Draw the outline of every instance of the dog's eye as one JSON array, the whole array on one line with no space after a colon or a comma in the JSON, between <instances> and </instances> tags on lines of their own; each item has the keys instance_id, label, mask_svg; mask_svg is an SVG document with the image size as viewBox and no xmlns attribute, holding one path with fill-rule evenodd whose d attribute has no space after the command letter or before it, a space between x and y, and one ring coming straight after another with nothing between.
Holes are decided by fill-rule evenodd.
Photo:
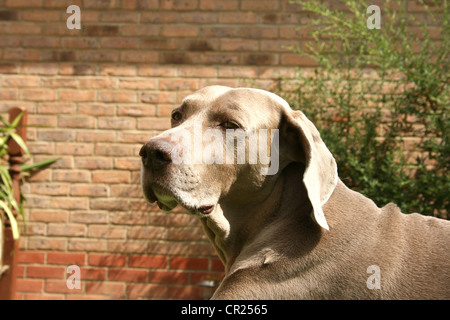
<instances>
[{"instance_id":1,"label":"dog's eye","mask_svg":"<svg viewBox=\"0 0 450 320\"><path fill-rule=\"evenodd\" d=\"M232 121L225 121L220 124L220 126L226 129L239 129L240 127L236 122Z\"/></svg>"},{"instance_id":2,"label":"dog's eye","mask_svg":"<svg viewBox=\"0 0 450 320\"><path fill-rule=\"evenodd\" d=\"M182 115L181 112L177 111L176 111L171 114L171 118L172 120L177 122L181 120L182 119Z\"/></svg>"}]
</instances>

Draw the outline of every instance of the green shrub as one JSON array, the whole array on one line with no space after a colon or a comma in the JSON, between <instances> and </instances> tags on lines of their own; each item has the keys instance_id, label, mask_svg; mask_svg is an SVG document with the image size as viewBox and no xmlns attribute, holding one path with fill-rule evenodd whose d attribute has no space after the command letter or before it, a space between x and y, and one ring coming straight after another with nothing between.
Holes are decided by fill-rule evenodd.
<instances>
[{"instance_id":1,"label":"green shrub","mask_svg":"<svg viewBox=\"0 0 450 320\"><path fill-rule=\"evenodd\" d=\"M314 26L313 41L308 45L291 49L302 55L307 55L315 59L320 66L313 71L298 70L294 87L291 81L283 80L279 82L278 92L295 108L302 110L318 128L325 142L337 160L340 178L350 187L368 196L381 206L393 201L405 212L414 212L446 218L449 207L450 178L448 171L450 164L450 122L448 117L449 105L449 27L447 2L436 4L437 12L422 4L426 10L422 20L441 24L441 39L432 39L428 25L405 12L406 1L384 1L381 10L381 29L369 29L365 23L370 15L366 13L367 5L355 0L343 0L349 11L331 10L324 2L296 0L307 10L313 12L316 18L307 27Z\"/></svg>"}]
</instances>

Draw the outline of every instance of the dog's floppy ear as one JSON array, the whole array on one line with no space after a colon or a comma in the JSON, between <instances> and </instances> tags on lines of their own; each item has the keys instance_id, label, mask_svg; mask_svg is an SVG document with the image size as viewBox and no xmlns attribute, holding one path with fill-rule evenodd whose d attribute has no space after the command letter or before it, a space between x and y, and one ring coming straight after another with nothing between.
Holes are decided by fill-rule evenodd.
<instances>
[{"instance_id":1,"label":"dog's floppy ear","mask_svg":"<svg viewBox=\"0 0 450 320\"><path fill-rule=\"evenodd\" d=\"M303 181L308 193L308 197L312 205L313 211L313 216L316 222L322 227L329 230L322 208L333 192L336 186L338 178L336 161L322 140L318 131L309 119L300 111L282 108L282 117L280 127L280 138L284 139L286 145L289 149L288 154L292 161L297 161L305 163L305 170L303 176Z\"/></svg>"}]
</instances>

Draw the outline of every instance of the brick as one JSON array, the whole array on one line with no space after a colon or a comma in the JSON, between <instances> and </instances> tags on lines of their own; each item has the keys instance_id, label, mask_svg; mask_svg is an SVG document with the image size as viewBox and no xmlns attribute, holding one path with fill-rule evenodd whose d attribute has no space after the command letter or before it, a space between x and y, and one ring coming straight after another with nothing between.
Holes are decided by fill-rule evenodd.
<instances>
[{"instance_id":1,"label":"brick","mask_svg":"<svg viewBox=\"0 0 450 320\"><path fill-rule=\"evenodd\" d=\"M19 14L19 12L18 11L8 10L1 10L0 13L0 21L14 21L18 20Z\"/></svg>"},{"instance_id":2,"label":"brick","mask_svg":"<svg viewBox=\"0 0 450 320\"><path fill-rule=\"evenodd\" d=\"M167 78L169 79L160 79L159 84L159 89L162 90L175 91L184 90L188 90L194 91L198 89L198 81L195 79L173 79Z\"/></svg>"},{"instance_id":3,"label":"brick","mask_svg":"<svg viewBox=\"0 0 450 320\"><path fill-rule=\"evenodd\" d=\"M80 289L72 288L74 289L69 289L67 285L67 280L65 279L63 280L47 280L45 283L45 291L48 293L79 293L83 292L84 284L83 280L82 282L81 280L81 287Z\"/></svg>"},{"instance_id":4,"label":"brick","mask_svg":"<svg viewBox=\"0 0 450 320\"><path fill-rule=\"evenodd\" d=\"M199 32L199 28L197 26L187 25L163 25L161 31L161 36L164 37L194 37L198 36Z\"/></svg>"},{"instance_id":5,"label":"brick","mask_svg":"<svg viewBox=\"0 0 450 320\"><path fill-rule=\"evenodd\" d=\"M126 37L128 38L124 38L118 37L111 38L107 37L109 38L102 38L100 42L100 46L103 48L109 48L124 49L129 48L127 49L138 48L139 43L138 39Z\"/></svg>"},{"instance_id":6,"label":"brick","mask_svg":"<svg viewBox=\"0 0 450 320\"><path fill-rule=\"evenodd\" d=\"M141 23L152 23L157 24L172 23L176 23L178 20L178 13L176 12L164 12L158 11L160 12L142 12L141 15Z\"/></svg>"},{"instance_id":7,"label":"brick","mask_svg":"<svg viewBox=\"0 0 450 320\"><path fill-rule=\"evenodd\" d=\"M124 79L120 79L119 86L120 88L125 89L145 90L149 90L156 89L157 87L157 80L155 79L143 78L131 78L133 79L126 78L122 78Z\"/></svg>"},{"instance_id":8,"label":"brick","mask_svg":"<svg viewBox=\"0 0 450 320\"><path fill-rule=\"evenodd\" d=\"M92 65L86 64L77 64L71 65L63 64L61 65L60 66L60 74L63 75L91 75L96 73L96 67Z\"/></svg>"},{"instance_id":9,"label":"brick","mask_svg":"<svg viewBox=\"0 0 450 320\"><path fill-rule=\"evenodd\" d=\"M149 256L133 255L128 258L130 259L129 260L128 264L130 267L145 268L166 268L168 260L167 257L163 256Z\"/></svg>"},{"instance_id":10,"label":"brick","mask_svg":"<svg viewBox=\"0 0 450 320\"><path fill-rule=\"evenodd\" d=\"M108 102L135 102L137 101L136 96L136 92L128 91L103 91L99 93L99 98L98 96L99 101Z\"/></svg>"},{"instance_id":11,"label":"brick","mask_svg":"<svg viewBox=\"0 0 450 320\"><path fill-rule=\"evenodd\" d=\"M217 75L217 68L212 66L180 66L178 69L178 75L181 77L197 78L212 77L216 77Z\"/></svg>"},{"instance_id":12,"label":"brick","mask_svg":"<svg viewBox=\"0 0 450 320\"><path fill-rule=\"evenodd\" d=\"M218 74L220 78L234 78L238 77L247 78L257 78L258 76L258 70L256 67L234 66L222 66L218 68Z\"/></svg>"},{"instance_id":13,"label":"brick","mask_svg":"<svg viewBox=\"0 0 450 320\"><path fill-rule=\"evenodd\" d=\"M58 119L58 127L65 128L94 128L95 126L95 120L93 117L85 116L76 116L70 115L68 116L59 116Z\"/></svg>"},{"instance_id":14,"label":"brick","mask_svg":"<svg viewBox=\"0 0 450 320\"><path fill-rule=\"evenodd\" d=\"M115 62L119 61L119 52L108 50L89 50L78 52L78 60L80 61L93 62Z\"/></svg>"},{"instance_id":15,"label":"brick","mask_svg":"<svg viewBox=\"0 0 450 320\"><path fill-rule=\"evenodd\" d=\"M205 299L210 298L208 288L189 286L172 286L168 287L168 298L171 299Z\"/></svg>"},{"instance_id":16,"label":"brick","mask_svg":"<svg viewBox=\"0 0 450 320\"><path fill-rule=\"evenodd\" d=\"M18 73L19 68L18 65L19 64L11 63L0 63L0 73L5 74L13 74ZM1 10L0 12L0 21L1 19Z\"/></svg>"},{"instance_id":17,"label":"brick","mask_svg":"<svg viewBox=\"0 0 450 320\"><path fill-rule=\"evenodd\" d=\"M279 1L267 0L243 0L241 4L241 10L246 11L275 11L279 9Z\"/></svg>"},{"instance_id":18,"label":"brick","mask_svg":"<svg viewBox=\"0 0 450 320\"><path fill-rule=\"evenodd\" d=\"M49 48L56 48L60 46L60 39L56 37L51 37L31 36L24 36L26 37L22 37L21 43L23 47L30 47Z\"/></svg>"},{"instance_id":19,"label":"brick","mask_svg":"<svg viewBox=\"0 0 450 320\"><path fill-rule=\"evenodd\" d=\"M28 116L28 125L33 126L56 127L56 117L47 115L48 116L34 115L32 114Z\"/></svg>"},{"instance_id":20,"label":"brick","mask_svg":"<svg viewBox=\"0 0 450 320\"><path fill-rule=\"evenodd\" d=\"M19 46L20 42L20 38L16 36L0 35L0 47L15 47Z\"/></svg>"},{"instance_id":21,"label":"brick","mask_svg":"<svg viewBox=\"0 0 450 320\"><path fill-rule=\"evenodd\" d=\"M135 129L136 127L136 121L134 118L116 117L102 117L98 118L98 128L103 129L118 129L122 130L127 129Z\"/></svg>"},{"instance_id":22,"label":"brick","mask_svg":"<svg viewBox=\"0 0 450 320\"><path fill-rule=\"evenodd\" d=\"M52 179L55 181L78 182L88 182L90 179L90 172L85 170L75 170L71 169L73 170L53 170L52 175Z\"/></svg>"},{"instance_id":23,"label":"brick","mask_svg":"<svg viewBox=\"0 0 450 320\"><path fill-rule=\"evenodd\" d=\"M137 128L143 130L166 130L170 128L171 127L170 120L169 118L139 118L137 124Z\"/></svg>"},{"instance_id":24,"label":"brick","mask_svg":"<svg viewBox=\"0 0 450 320\"><path fill-rule=\"evenodd\" d=\"M147 271L141 270L133 270L127 269L129 270L119 269L111 269L109 272L108 276L108 280L113 281L137 282L145 282L147 278Z\"/></svg>"},{"instance_id":25,"label":"brick","mask_svg":"<svg viewBox=\"0 0 450 320\"><path fill-rule=\"evenodd\" d=\"M57 74L59 69L57 64L45 63L23 63L21 67L21 73L24 74L30 74L49 75L55 75Z\"/></svg>"},{"instance_id":26,"label":"brick","mask_svg":"<svg viewBox=\"0 0 450 320\"><path fill-rule=\"evenodd\" d=\"M97 89L106 88L115 88L116 86L117 81L114 79L106 77L88 77L80 79L80 87L83 88Z\"/></svg>"},{"instance_id":27,"label":"brick","mask_svg":"<svg viewBox=\"0 0 450 320\"><path fill-rule=\"evenodd\" d=\"M107 243L106 240L77 238L79 239L77 239L73 238L68 240L68 249L71 251L87 251L102 252L106 251L107 247Z\"/></svg>"},{"instance_id":28,"label":"brick","mask_svg":"<svg viewBox=\"0 0 450 320\"><path fill-rule=\"evenodd\" d=\"M55 152L56 154L69 155L91 155L93 152L93 145L89 144L75 143L62 143L58 142L55 146Z\"/></svg>"},{"instance_id":29,"label":"brick","mask_svg":"<svg viewBox=\"0 0 450 320\"><path fill-rule=\"evenodd\" d=\"M122 239L126 238L127 230L126 228L122 227L109 226L97 225L91 225L93 226L89 226L88 237L98 238L111 239Z\"/></svg>"},{"instance_id":30,"label":"brick","mask_svg":"<svg viewBox=\"0 0 450 320\"><path fill-rule=\"evenodd\" d=\"M63 265L74 265L83 266L85 263L86 258L86 254L84 253L75 253L55 252L50 252L48 253L47 262L48 264Z\"/></svg>"},{"instance_id":31,"label":"brick","mask_svg":"<svg viewBox=\"0 0 450 320\"><path fill-rule=\"evenodd\" d=\"M35 237L28 239L28 249L31 250L55 250L60 251L65 250L66 244L67 239L57 238L33 238Z\"/></svg>"},{"instance_id":32,"label":"brick","mask_svg":"<svg viewBox=\"0 0 450 320\"><path fill-rule=\"evenodd\" d=\"M109 191L108 185L104 184L72 184L70 187L70 195L73 196L79 196L100 197L104 197L108 195L108 189Z\"/></svg>"},{"instance_id":33,"label":"brick","mask_svg":"<svg viewBox=\"0 0 450 320\"><path fill-rule=\"evenodd\" d=\"M70 215L70 221L72 222L85 223L89 224L90 223L104 224L108 222L108 217L107 213L103 212L96 212L92 210L88 211L90 212L72 212Z\"/></svg>"},{"instance_id":34,"label":"brick","mask_svg":"<svg viewBox=\"0 0 450 320\"><path fill-rule=\"evenodd\" d=\"M99 210L116 211L124 211L128 209L128 204L126 200L121 199L105 198L107 199L101 198L99 199L92 199L90 202L90 208L95 210Z\"/></svg>"},{"instance_id":35,"label":"brick","mask_svg":"<svg viewBox=\"0 0 450 320\"><path fill-rule=\"evenodd\" d=\"M206 240L206 237L204 231L198 228L186 227L182 228L170 228L169 230L167 239L169 240L182 241L187 241Z\"/></svg>"},{"instance_id":36,"label":"brick","mask_svg":"<svg viewBox=\"0 0 450 320\"><path fill-rule=\"evenodd\" d=\"M238 0L229 0L225 1L217 0L200 0L199 7L201 10L216 11L235 11L239 8L239 4Z\"/></svg>"},{"instance_id":37,"label":"brick","mask_svg":"<svg viewBox=\"0 0 450 320\"><path fill-rule=\"evenodd\" d=\"M89 169L93 170L98 169L112 169L112 160L111 158L103 157L77 157L74 161L75 168L84 169Z\"/></svg>"},{"instance_id":38,"label":"brick","mask_svg":"<svg viewBox=\"0 0 450 320\"><path fill-rule=\"evenodd\" d=\"M67 222L68 218L68 212L64 211L56 210L58 211L52 210L31 209L30 218L29 216L30 221L49 222Z\"/></svg>"},{"instance_id":39,"label":"brick","mask_svg":"<svg viewBox=\"0 0 450 320\"><path fill-rule=\"evenodd\" d=\"M255 27L251 26L253 27L241 27L241 33L242 37L249 39L260 39L271 38L273 39L278 37L278 30L277 28L269 27Z\"/></svg>"},{"instance_id":40,"label":"brick","mask_svg":"<svg viewBox=\"0 0 450 320\"><path fill-rule=\"evenodd\" d=\"M156 66L139 66L139 70L138 74L141 76L149 76L158 77L156 76L165 77L171 77L176 76L176 71L177 73L176 67L170 66L165 66L160 65Z\"/></svg>"},{"instance_id":41,"label":"brick","mask_svg":"<svg viewBox=\"0 0 450 320\"><path fill-rule=\"evenodd\" d=\"M139 226L140 227L132 227L130 228L128 233L128 237L132 239L145 239L149 240L150 239L167 239L167 234L168 232L167 228L151 226L147 226L143 227Z\"/></svg>"},{"instance_id":42,"label":"brick","mask_svg":"<svg viewBox=\"0 0 450 320\"><path fill-rule=\"evenodd\" d=\"M188 272L178 271L155 271L151 270L149 276L149 282L156 283L177 284L188 284L189 282L189 274Z\"/></svg>"},{"instance_id":43,"label":"brick","mask_svg":"<svg viewBox=\"0 0 450 320\"><path fill-rule=\"evenodd\" d=\"M1 83L0 81L2 87L14 87L18 88L29 87L37 87L39 84L39 78L35 76L24 76L18 75L20 76L10 76L6 78L1 79Z\"/></svg>"},{"instance_id":44,"label":"brick","mask_svg":"<svg viewBox=\"0 0 450 320\"><path fill-rule=\"evenodd\" d=\"M298 41L292 40L262 40L261 43L261 50L265 52L291 52L291 49L288 47L295 47L298 45Z\"/></svg>"},{"instance_id":45,"label":"brick","mask_svg":"<svg viewBox=\"0 0 450 320\"><path fill-rule=\"evenodd\" d=\"M219 13L219 23L230 24L256 24L257 22L258 16L256 13L248 11L249 12L223 12Z\"/></svg>"},{"instance_id":46,"label":"brick","mask_svg":"<svg viewBox=\"0 0 450 320\"><path fill-rule=\"evenodd\" d=\"M31 264L35 263L38 264L42 264L46 261L45 260L46 253L42 252L26 251L20 250L18 253L18 257L17 259L18 263L24 263Z\"/></svg>"},{"instance_id":47,"label":"brick","mask_svg":"<svg viewBox=\"0 0 450 320\"><path fill-rule=\"evenodd\" d=\"M128 105L119 105L117 108L117 115L120 116L134 116L138 117L151 116L155 116L155 106L149 105L139 105L141 104L135 105L132 104Z\"/></svg>"},{"instance_id":48,"label":"brick","mask_svg":"<svg viewBox=\"0 0 450 320\"><path fill-rule=\"evenodd\" d=\"M114 131L110 131L88 130L84 130L76 133L77 134L76 139L77 142L114 142L116 139L116 132Z\"/></svg>"},{"instance_id":49,"label":"brick","mask_svg":"<svg viewBox=\"0 0 450 320\"><path fill-rule=\"evenodd\" d=\"M75 139L75 132L71 131L63 130L39 130L37 134L38 139L42 141L74 141Z\"/></svg>"},{"instance_id":50,"label":"brick","mask_svg":"<svg viewBox=\"0 0 450 320\"><path fill-rule=\"evenodd\" d=\"M96 268L86 267L82 267L81 270L81 279L88 280L106 280L106 278L107 268Z\"/></svg>"},{"instance_id":51,"label":"brick","mask_svg":"<svg viewBox=\"0 0 450 320\"><path fill-rule=\"evenodd\" d=\"M88 257L88 264L92 266L118 267L122 267L126 266L127 258L125 255L120 255L100 254L89 254Z\"/></svg>"},{"instance_id":52,"label":"brick","mask_svg":"<svg viewBox=\"0 0 450 320\"><path fill-rule=\"evenodd\" d=\"M107 12L102 12L100 16L100 21L107 22L132 22L136 23L137 21L137 12L117 11L105 11Z\"/></svg>"},{"instance_id":53,"label":"brick","mask_svg":"<svg viewBox=\"0 0 450 320\"><path fill-rule=\"evenodd\" d=\"M34 278L45 278L60 279L64 278L65 274L65 269L64 267L44 266L28 266L27 269L27 277Z\"/></svg>"},{"instance_id":54,"label":"brick","mask_svg":"<svg viewBox=\"0 0 450 320\"><path fill-rule=\"evenodd\" d=\"M64 300L64 295L62 294L25 294L23 300Z\"/></svg>"},{"instance_id":55,"label":"brick","mask_svg":"<svg viewBox=\"0 0 450 320\"><path fill-rule=\"evenodd\" d=\"M61 40L61 48L69 48L84 49L95 48L99 48L99 42L97 38L86 38L88 37L81 38L67 37L63 37Z\"/></svg>"},{"instance_id":56,"label":"brick","mask_svg":"<svg viewBox=\"0 0 450 320\"><path fill-rule=\"evenodd\" d=\"M137 71L137 70L136 66L128 64L123 65L119 64L109 65L111 64L102 64L99 68L99 72L97 72L101 75L118 76L132 76L136 75Z\"/></svg>"},{"instance_id":57,"label":"brick","mask_svg":"<svg viewBox=\"0 0 450 320\"><path fill-rule=\"evenodd\" d=\"M318 63L314 59L307 56L301 56L297 54L282 54L281 57L281 64L284 65L291 65L309 67L314 67L318 66Z\"/></svg>"},{"instance_id":58,"label":"brick","mask_svg":"<svg viewBox=\"0 0 450 320\"><path fill-rule=\"evenodd\" d=\"M148 242L144 240L109 240L108 243L108 252L127 253L132 253L136 254L137 253L142 254L147 252Z\"/></svg>"},{"instance_id":59,"label":"brick","mask_svg":"<svg viewBox=\"0 0 450 320\"><path fill-rule=\"evenodd\" d=\"M129 183L130 181L130 173L127 171L104 170L103 170L98 170L92 173L92 182L95 183L106 183L110 184L117 183Z\"/></svg>"},{"instance_id":60,"label":"brick","mask_svg":"<svg viewBox=\"0 0 450 320\"><path fill-rule=\"evenodd\" d=\"M226 54L219 52L220 53L212 52L206 52L208 53L204 53L201 57L200 62L209 65L234 65L239 64L240 54L238 53L231 53L231 52Z\"/></svg>"},{"instance_id":61,"label":"brick","mask_svg":"<svg viewBox=\"0 0 450 320\"><path fill-rule=\"evenodd\" d=\"M242 56L244 64L249 65L269 65L276 64L277 62L277 56L273 54L266 54L256 53L254 54L243 54Z\"/></svg>"},{"instance_id":62,"label":"brick","mask_svg":"<svg viewBox=\"0 0 450 320\"><path fill-rule=\"evenodd\" d=\"M208 266L209 262L208 259L204 258L193 258L179 257L175 257L170 259L170 268L173 269L183 269L188 270L186 269L199 270L208 270Z\"/></svg>"},{"instance_id":63,"label":"brick","mask_svg":"<svg viewBox=\"0 0 450 320\"><path fill-rule=\"evenodd\" d=\"M19 292L42 292L42 291L44 287L44 281L42 280L21 279L17 279L16 286L16 290Z\"/></svg>"},{"instance_id":64,"label":"brick","mask_svg":"<svg viewBox=\"0 0 450 320\"><path fill-rule=\"evenodd\" d=\"M47 77L43 77L40 79L40 83L41 87L58 88L77 88L78 86L78 80L73 78L51 77L45 78Z\"/></svg>"},{"instance_id":65,"label":"brick","mask_svg":"<svg viewBox=\"0 0 450 320\"><path fill-rule=\"evenodd\" d=\"M238 37L240 33L240 28L236 26L228 25L230 26L216 25L214 26L202 26L200 32L200 34L204 37L217 37L222 39L225 38L229 38Z\"/></svg>"},{"instance_id":66,"label":"brick","mask_svg":"<svg viewBox=\"0 0 450 320\"><path fill-rule=\"evenodd\" d=\"M42 7L42 0L6 0L6 6L9 7L20 7L18 8L27 7Z\"/></svg>"},{"instance_id":67,"label":"brick","mask_svg":"<svg viewBox=\"0 0 450 320\"><path fill-rule=\"evenodd\" d=\"M111 212L110 217L110 219L111 223L115 224L132 225L143 225L147 224L148 213L139 213L135 212L131 213L127 212Z\"/></svg>"},{"instance_id":68,"label":"brick","mask_svg":"<svg viewBox=\"0 0 450 320\"><path fill-rule=\"evenodd\" d=\"M121 29L121 34L124 36L143 36L147 37L158 36L159 32L159 26L155 25L137 25L132 24L128 25L123 25ZM141 13L141 21L145 22L147 21L143 21L143 16L144 18L145 13ZM141 49L142 47L142 42L146 39L142 39L141 42Z\"/></svg>"},{"instance_id":69,"label":"brick","mask_svg":"<svg viewBox=\"0 0 450 320\"><path fill-rule=\"evenodd\" d=\"M161 9L164 10L181 10L179 11L188 10L193 10L197 8L198 4L198 0L162 0L161 3Z\"/></svg>"},{"instance_id":70,"label":"brick","mask_svg":"<svg viewBox=\"0 0 450 320\"><path fill-rule=\"evenodd\" d=\"M218 19L218 14L216 13L206 12L208 13L193 11L195 12L186 12L181 15L180 16L179 22L181 23L185 23L192 24L190 23L205 24L213 24L217 23Z\"/></svg>"},{"instance_id":71,"label":"brick","mask_svg":"<svg viewBox=\"0 0 450 320\"><path fill-rule=\"evenodd\" d=\"M95 154L99 156L138 156L138 152L135 151L135 147L133 146L122 144L108 144L98 143L96 146L95 150Z\"/></svg>"},{"instance_id":72,"label":"brick","mask_svg":"<svg viewBox=\"0 0 450 320\"><path fill-rule=\"evenodd\" d=\"M33 182L46 181L46 182L51 180L51 170L49 169L44 169L34 174L27 179L29 183L30 182Z\"/></svg>"},{"instance_id":73,"label":"brick","mask_svg":"<svg viewBox=\"0 0 450 320\"><path fill-rule=\"evenodd\" d=\"M141 159L135 157L131 158L120 158L114 159L114 169L124 170L128 169L129 170L140 170L141 166ZM142 197L142 191L140 187L125 185L127 186L114 186L111 190L111 195L114 196L137 197ZM139 141L145 142L146 139L139 138ZM138 142L133 140L129 139L130 142Z\"/></svg>"},{"instance_id":74,"label":"brick","mask_svg":"<svg viewBox=\"0 0 450 320\"><path fill-rule=\"evenodd\" d=\"M120 0L84 0L83 4L85 8L98 9L116 9L120 8Z\"/></svg>"},{"instance_id":75,"label":"brick","mask_svg":"<svg viewBox=\"0 0 450 320\"><path fill-rule=\"evenodd\" d=\"M52 182L54 183L33 183L32 186L31 190L34 194L43 195L51 195L55 196L60 195L68 195L69 185L64 183L56 183Z\"/></svg>"},{"instance_id":76,"label":"brick","mask_svg":"<svg viewBox=\"0 0 450 320\"><path fill-rule=\"evenodd\" d=\"M259 41L255 40L251 40L245 39L246 40L236 39L221 39L220 44L220 46L221 50L226 51L255 51L259 49Z\"/></svg>"},{"instance_id":77,"label":"brick","mask_svg":"<svg viewBox=\"0 0 450 320\"><path fill-rule=\"evenodd\" d=\"M43 3L45 8L61 8L65 9L70 5L76 5L80 7L82 6L82 0L44 0Z\"/></svg>"},{"instance_id":78,"label":"brick","mask_svg":"<svg viewBox=\"0 0 450 320\"><path fill-rule=\"evenodd\" d=\"M55 209L79 210L87 209L89 205L88 204L88 199L84 198L76 197L69 197L71 198L63 197L63 199L62 199L58 197L54 197L50 199L49 207Z\"/></svg>"},{"instance_id":79,"label":"brick","mask_svg":"<svg viewBox=\"0 0 450 320\"><path fill-rule=\"evenodd\" d=\"M127 284L127 295L129 299L152 298L167 298L167 287L163 285L149 284Z\"/></svg>"},{"instance_id":80,"label":"brick","mask_svg":"<svg viewBox=\"0 0 450 320\"><path fill-rule=\"evenodd\" d=\"M56 95L55 91L47 89L26 89L22 90L22 98L23 100L34 101L52 101L56 100Z\"/></svg>"},{"instance_id":81,"label":"brick","mask_svg":"<svg viewBox=\"0 0 450 320\"><path fill-rule=\"evenodd\" d=\"M17 100L17 90L15 89L0 89L0 100Z\"/></svg>"},{"instance_id":82,"label":"brick","mask_svg":"<svg viewBox=\"0 0 450 320\"><path fill-rule=\"evenodd\" d=\"M95 91L87 90L81 90L77 89L79 90L60 90L59 93L59 100L64 101L94 101L95 99Z\"/></svg>"},{"instance_id":83,"label":"brick","mask_svg":"<svg viewBox=\"0 0 450 320\"><path fill-rule=\"evenodd\" d=\"M112 104L91 103L80 103L78 107L78 113L80 114L84 114L96 116L109 116L114 115L115 111L115 106L111 105Z\"/></svg>"},{"instance_id":84,"label":"brick","mask_svg":"<svg viewBox=\"0 0 450 320\"><path fill-rule=\"evenodd\" d=\"M75 224L74 224L49 223L47 231L47 235L52 236L78 237L82 237L85 236L87 228L85 225Z\"/></svg>"},{"instance_id":85,"label":"brick","mask_svg":"<svg viewBox=\"0 0 450 320\"><path fill-rule=\"evenodd\" d=\"M27 144L29 150L31 154L54 154L54 148L53 143L41 142L28 141Z\"/></svg>"}]
</instances>

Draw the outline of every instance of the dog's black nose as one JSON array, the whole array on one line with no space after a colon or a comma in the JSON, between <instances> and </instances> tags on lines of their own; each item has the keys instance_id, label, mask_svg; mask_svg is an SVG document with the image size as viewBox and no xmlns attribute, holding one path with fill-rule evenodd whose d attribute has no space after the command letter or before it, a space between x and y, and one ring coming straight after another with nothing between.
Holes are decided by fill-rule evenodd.
<instances>
[{"instance_id":1,"label":"dog's black nose","mask_svg":"<svg viewBox=\"0 0 450 320\"><path fill-rule=\"evenodd\" d=\"M171 163L172 161L171 152L174 147L172 143L166 140L160 139L152 139L145 144L141 149L139 154L142 158L143 166L157 170Z\"/></svg>"}]
</instances>

